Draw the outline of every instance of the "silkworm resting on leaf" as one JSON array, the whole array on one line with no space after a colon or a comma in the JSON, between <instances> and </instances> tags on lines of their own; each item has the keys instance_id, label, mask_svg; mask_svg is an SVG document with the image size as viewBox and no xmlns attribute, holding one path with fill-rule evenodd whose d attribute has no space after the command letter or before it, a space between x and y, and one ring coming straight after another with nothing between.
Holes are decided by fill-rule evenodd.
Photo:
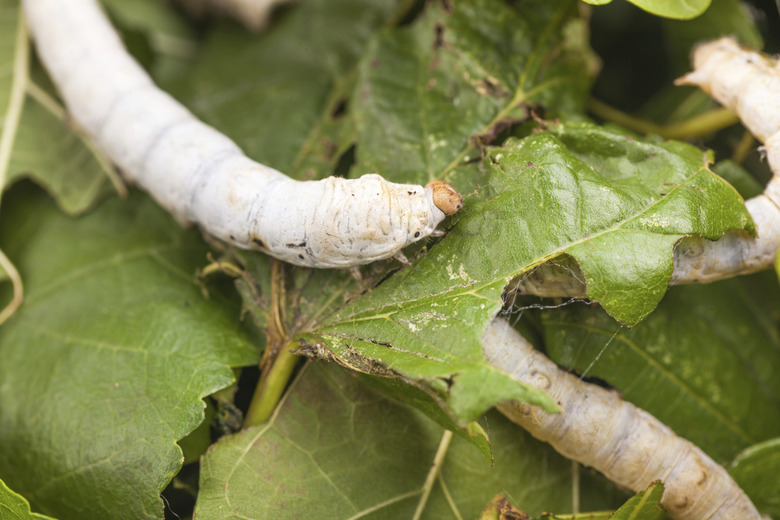
<instances>
[{"instance_id":1,"label":"silkworm resting on leaf","mask_svg":"<svg viewBox=\"0 0 780 520\"><path fill-rule=\"evenodd\" d=\"M332 177L317 181L296 181L275 170L247 158L233 141L200 121L173 98L157 88L145 70L129 55L95 0L24 0L24 8L38 53L65 100L73 118L132 182L136 182L182 222L196 222L207 232L238 247L261 250L281 260L308 267L345 268L398 255L403 247L435 233L438 223L461 207L461 195L446 183L434 181L425 187L392 183L373 173L354 180Z\"/></svg>"},{"instance_id":2,"label":"silkworm resting on leaf","mask_svg":"<svg viewBox=\"0 0 780 520\"><path fill-rule=\"evenodd\" d=\"M555 399L563 411L558 414L550 414L530 404L508 403L499 406L499 410L510 419L530 432L534 437L549 443L563 455L598 470L614 482L637 492L644 489L657 479L663 481L665 489L661 502L675 520L758 520L762 518L750 500L724 469L693 444L677 435L652 415L621 399L617 393L582 381L573 375L560 369L540 352L535 350L506 320L496 318L485 329L482 340L484 354L490 363L529 385L542 389Z\"/></svg>"}]
</instances>

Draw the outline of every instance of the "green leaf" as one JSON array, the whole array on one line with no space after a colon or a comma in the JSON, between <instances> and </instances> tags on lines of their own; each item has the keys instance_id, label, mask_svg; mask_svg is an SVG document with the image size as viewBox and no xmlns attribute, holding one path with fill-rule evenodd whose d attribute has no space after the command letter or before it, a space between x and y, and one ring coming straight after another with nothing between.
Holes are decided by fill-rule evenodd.
<instances>
[{"instance_id":1,"label":"green leaf","mask_svg":"<svg viewBox=\"0 0 780 520\"><path fill-rule=\"evenodd\" d=\"M359 380L338 367L320 363L307 365L293 384L270 422L219 440L205 456L200 477L200 493L194 515L201 520L326 518L331 519L361 518L384 519L411 518L420 503L422 490L442 436L442 428L415 409L386 398L361 384ZM552 507L570 507L571 464L494 412L486 416L486 426L496 447L494 468L465 440L454 438L423 510L423 519L476 518L486 502L500 491L524 502L535 515ZM583 474L581 483L584 507L612 507L619 496L604 487L600 478Z\"/></svg>"},{"instance_id":2,"label":"green leaf","mask_svg":"<svg viewBox=\"0 0 780 520\"><path fill-rule=\"evenodd\" d=\"M355 300L300 338L312 353L324 351L357 370L413 380L444 400L457 421L471 421L495 403L508 399L529 400L550 407L546 396L517 382L484 362L480 340L484 325L501 307L501 294L509 280L558 255L569 254L579 262L588 283L588 293L618 318L633 324L649 314L664 294L672 271L672 247L682 236L695 233L714 239L730 227L750 226L749 218L736 191L707 169L701 150L679 143L648 144L586 124L563 125L491 151L483 166L489 176L479 193L469 198L448 236L418 261L361 298Z\"/></svg>"},{"instance_id":3,"label":"green leaf","mask_svg":"<svg viewBox=\"0 0 780 520\"><path fill-rule=\"evenodd\" d=\"M762 513L775 517L780 517L780 481L777 477L780 473L780 437L748 447L737 455L730 469L731 475L739 485L748 495L756 506Z\"/></svg>"},{"instance_id":4,"label":"green leaf","mask_svg":"<svg viewBox=\"0 0 780 520\"><path fill-rule=\"evenodd\" d=\"M714 165L713 171L730 183L740 194L745 200L757 196L763 192L763 186L741 165L730 160L723 160Z\"/></svg>"},{"instance_id":5,"label":"green leaf","mask_svg":"<svg viewBox=\"0 0 780 520\"><path fill-rule=\"evenodd\" d=\"M780 277L780 255L778 255L778 258L775 263L775 270L778 276L779 279Z\"/></svg>"},{"instance_id":6,"label":"green leaf","mask_svg":"<svg viewBox=\"0 0 780 520\"><path fill-rule=\"evenodd\" d=\"M31 512L28 501L13 491L0 479L0 520L55 520L50 517L43 515Z\"/></svg>"},{"instance_id":7,"label":"green leaf","mask_svg":"<svg viewBox=\"0 0 780 520\"><path fill-rule=\"evenodd\" d=\"M101 0L102 4L108 9L111 15L120 20L123 26L149 33L154 38L163 37L189 39L193 37L193 29L176 11L171 5L150 0Z\"/></svg>"},{"instance_id":8,"label":"green leaf","mask_svg":"<svg viewBox=\"0 0 780 520\"><path fill-rule=\"evenodd\" d=\"M204 414L204 419L197 428L178 441L183 453L183 464L189 464L198 461L207 450L211 444L211 427L215 412L215 408L211 401L207 399Z\"/></svg>"},{"instance_id":9,"label":"green leaf","mask_svg":"<svg viewBox=\"0 0 780 520\"><path fill-rule=\"evenodd\" d=\"M16 38L18 26L18 20L21 12L19 2L11 0L4 0L0 2L0 26L0 121L4 121L11 99L11 93L13 78L13 73L14 57L16 49Z\"/></svg>"},{"instance_id":10,"label":"green leaf","mask_svg":"<svg viewBox=\"0 0 780 520\"><path fill-rule=\"evenodd\" d=\"M663 483L655 482L646 489L638 493L627 501L615 513L605 512L570 514L555 514L545 513L540 516L531 517L526 513L512 505L505 497L498 495L482 513L479 520L513 520L517 519L536 520L668 520L669 516L660 502L664 489Z\"/></svg>"},{"instance_id":11,"label":"green leaf","mask_svg":"<svg viewBox=\"0 0 780 520\"><path fill-rule=\"evenodd\" d=\"M234 139L250 157L298 178L325 177L334 169L341 155L351 143L349 120L343 116L350 82L350 73L367 40L377 28L387 23L401 2L366 2L358 0L305 1L261 36L237 30L233 24L218 24L204 47L204 53L191 72L168 87L199 116ZM343 133L348 138L343 141L338 137Z\"/></svg>"},{"instance_id":12,"label":"green leaf","mask_svg":"<svg viewBox=\"0 0 780 520\"><path fill-rule=\"evenodd\" d=\"M668 18L684 20L688 20L699 16L707 10L712 0L627 0L631 3L655 15ZM583 0L587 3L594 5L603 5L611 2L611 0Z\"/></svg>"},{"instance_id":13,"label":"green leaf","mask_svg":"<svg viewBox=\"0 0 780 520\"><path fill-rule=\"evenodd\" d=\"M369 387L376 389L384 394L413 407L421 411L443 428L452 431L473 444L482 454L487 462L493 463L493 455L488 434L478 422L472 422L463 427L454 422L452 418L442 408L441 403L434 399L428 394L416 387L394 379L362 376L361 381Z\"/></svg>"},{"instance_id":14,"label":"green leaf","mask_svg":"<svg viewBox=\"0 0 780 520\"><path fill-rule=\"evenodd\" d=\"M604 313L578 306L542 312L546 352L559 364L575 369L586 376L594 376L617 388L625 399L650 412L682 436L695 443L721 464L729 462L738 450L780 434L780 382L775 376L780 370L780 337L777 332L777 316L780 311L780 289L763 274L709 285L673 287L657 310L635 329L627 329L615 323Z\"/></svg>"},{"instance_id":15,"label":"green leaf","mask_svg":"<svg viewBox=\"0 0 780 520\"><path fill-rule=\"evenodd\" d=\"M2 246L26 278L26 303L0 330L0 475L41 511L65 518L94 519L160 519L163 508L159 493L182 466L182 452L176 442L203 422L203 397L230 384L234 378L230 366L256 363L257 352L238 321L236 305L215 293L206 302L193 274L207 253L197 232L185 232L153 203L139 194L124 202L113 198L87 217L75 220L64 217L43 193L21 184L6 201L1 220Z\"/></svg>"},{"instance_id":16,"label":"green leaf","mask_svg":"<svg viewBox=\"0 0 780 520\"><path fill-rule=\"evenodd\" d=\"M664 36L667 42L665 51L671 59L674 67L673 72L681 74L690 70L690 51L696 44L728 35L735 38L744 45L757 49L763 48L763 42L760 31L756 24L754 14L750 9L747 4L739 0L715 0L701 16L689 21L667 20L663 21Z\"/></svg>"},{"instance_id":17,"label":"green leaf","mask_svg":"<svg viewBox=\"0 0 780 520\"><path fill-rule=\"evenodd\" d=\"M3 15L0 20L0 192L4 189L8 181L9 162L24 105L27 70L29 66L29 44L27 40L27 33L19 3L12 0L1 0L0 5L0 11Z\"/></svg>"},{"instance_id":18,"label":"green leaf","mask_svg":"<svg viewBox=\"0 0 780 520\"><path fill-rule=\"evenodd\" d=\"M699 16L707 10L712 0L627 0L642 9L658 16L675 19L688 20Z\"/></svg>"},{"instance_id":19,"label":"green leaf","mask_svg":"<svg viewBox=\"0 0 780 520\"><path fill-rule=\"evenodd\" d=\"M456 2L451 12L433 3L412 26L381 33L370 42L359 64L357 84L352 101L358 144L354 173L379 172L401 182L426 183L435 178L443 178L460 163L480 155L474 143L493 140L504 128L528 119L527 107L534 106L537 111L555 117L581 112L590 82L588 71L589 49L565 38L570 25L576 22L576 3L565 1L524 0L512 8L496 0Z\"/></svg>"},{"instance_id":20,"label":"green leaf","mask_svg":"<svg viewBox=\"0 0 780 520\"><path fill-rule=\"evenodd\" d=\"M469 132L492 132L496 124L527 115L519 103L540 103L560 114L581 108L588 83L580 41L562 35L576 15L576 2L553 3L530 0L514 11L495 0L460 3L451 15L434 3L408 28L388 29L372 39L364 51L366 39L389 18L390 12L352 0L326 3L309 2L291 11L271 32L250 41L242 32L216 30L195 73L175 85L177 94L207 120L233 137L254 156L297 177L323 176L337 164L338 153L351 143L350 125L355 121L358 161L356 171L382 171L392 180L427 180L427 172L442 176L447 165L455 165L470 149ZM430 155L439 146L436 132L462 116L453 106L467 111L471 122L440 138L450 140L433 164L414 174L398 166L376 162L380 148L383 157L401 157L410 143L402 133L393 132L387 118L396 116L388 109L372 127L372 118L380 115L368 103L403 99L401 90L386 88L387 73L415 92L430 83L429 66L439 64L431 69L441 81L430 97L417 98L438 121L419 136L423 147L415 148L414 155ZM457 382L470 382L484 389L475 406L457 383L452 395L465 401L454 417L463 425L497 401L510 397L549 403L549 399L536 390L527 390L486 363L477 348L441 369L434 358L429 368L399 373L433 380L433 392L427 380L419 386L437 397L446 386L448 377L462 369ZM315 274L311 285L317 294L288 315L314 317L289 328L299 331L311 330L348 297L352 286L342 274ZM360 56L357 85L345 108L354 117L332 120L333 109L339 105L351 82L344 79ZM265 258L249 271L261 287L268 272ZM464 96L454 105L445 87L454 81ZM416 112L394 103L399 118L419 121ZM482 322L464 335L472 346L478 345ZM311 301L324 301L329 306L309 313L304 307ZM254 294L260 294L259 306L269 291L245 290L249 308ZM343 360L351 351L367 345L358 342L335 354ZM370 137L369 127L387 134L381 143ZM301 337L310 349L315 349L319 338ZM442 44L435 50L439 21L442 25ZM328 155L319 145L324 139L333 144ZM382 57L374 77L370 73L379 53ZM368 357L362 354L352 359L352 366ZM363 89L380 89L367 99ZM410 66L421 73L406 76ZM253 106L252 117L247 117L246 106ZM312 27L328 27L328 31L312 31ZM252 313L264 320L262 309ZM383 363L367 362L380 370ZM422 358L412 354L412 365ZM493 289L499 293L504 280ZM448 334L440 338L449 344ZM322 287L336 289L332 294Z\"/></svg>"},{"instance_id":21,"label":"green leaf","mask_svg":"<svg viewBox=\"0 0 780 520\"><path fill-rule=\"evenodd\" d=\"M664 490L663 484L659 482L655 482L646 489L638 493L617 510L614 515L610 516L610 520L666 520L670 517L660 503Z\"/></svg>"},{"instance_id":22,"label":"green leaf","mask_svg":"<svg viewBox=\"0 0 780 520\"><path fill-rule=\"evenodd\" d=\"M105 172L110 166L105 162L100 162L83 138L78 135L68 123L64 109L55 100L33 81L33 76L40 75L40 69L27 70L29 65L24 58L20 58L20 44L17 40L17 23L21 14L18 1L2 0L0 4L0 109L0 121L5 122L0 130L0 189L5 189L19 179L25 177L32 178L50 192L62 209L70 214L79 214L88 208L111 189ZM12 98L12 83L15 79L19 95ZM14 67L18 60L23 69L16 74Z\"/></svg>"},{"instance_id":23,"label":"green leaf","mask_svg":"<svg viewBox=\"0 0 780 520\"><path fill-rule=\"evenodd\" d=\"M129 52L141 63L158 83L168 81L177 77L190 68L197 54L199 43L197 29L191 25L177 6L169 3L152 0L100 0L111 18Z\"/></svg>"},{"instance_id":24,"label":"green leaf","mask_svg":"<svg viewBox=\"0 0 780 520\"><path fill-rule=\"evenodd\" d=\"M699 43L728 35L734 37L743 44L758 49L764 46L756 21L759 15L740 0L716 0L702 15L690 20L679 20L663 19L658 35L644 36L642 41L657 39L657 44L651 46L641 42L641 49L648 49L647 58L667 63L669 79L681 76L691 70L691 50ZM664 81L650 97L642 99L640 115L657 123L667 125L668 130L674 123L682 123L689 119L713 109L717 104L699 88L675 86L672 81ZM637 76L621 68L615 68L612 84L624 78ZM630 23L625 33L647 32L652 30L649 22L642 28L637 28L634 23ZM650 71L641 78L649 83L658 76L654 69L638 65ZM632 84L625 81L622 86L613 84L610 94L621 95L621 90ZM622 41L614 37L610 50L617 53L616 45ZM633 63L643 64L645 59L633 59ZM621 55L629 55L632 51L622 51Z\"/></svg>"},{"instance_id":25,"label":"green leaf","mask_svg":"<svg viewBox=\"0 0 780 520\"><path fill-rule=\"evenodd\" d=\"M90 208L99 200L111 192L112 188L106 173L107 164L98 158L82 136L73 131L62 108L50 103L56 103L53 98L39 97L33 98L27 97L9 167L8 184L23 178L30 178L47 190L63 211L71 215L78 215Z\"/></svg>"}]
</instances>

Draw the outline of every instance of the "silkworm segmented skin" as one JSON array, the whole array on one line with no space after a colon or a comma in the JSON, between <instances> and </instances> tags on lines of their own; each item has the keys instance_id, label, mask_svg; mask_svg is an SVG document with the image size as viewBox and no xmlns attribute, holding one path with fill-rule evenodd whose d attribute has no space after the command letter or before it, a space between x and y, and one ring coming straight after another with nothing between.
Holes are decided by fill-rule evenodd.
<instances>
[{"instance_id":1,"label":"silkworm segmented skin","mask_svg":"<svg viewBox=\"0 0 780 520\"><path fill-rule=\"evenodd\" d=\"M745 202L756 224L758 238L752 238L741 232L730 232L717 242L698 241L691 248L679 247L675 259L674 283L705 282L766 269L774 264L780 244L780 70L776 61L750 50L744 49L732 38L723 38L696 46L691 59L695 70L678 80L677 84L696 85L739 116L745 126L764 144L770 168L774 174L762 194Z\"/></svg>"},{"instance_id":2,"label":"silkworm segmented skin","mask_svg":"<svg viewBox=\"0 0 780 520\"><path fill-rule=\"evenodd\" d=\"M95 0L24 0L24 8L38 53L65 100L73 118L130 180L141 186L182 222L197 222L206 232L242 248L258 249L281 260L312 268L346 268L398 255L402 248L436 232L439 222L462 207L460 194L444 182L434 182L425 186L390 183L378 175L365 175L358 179L329 178L318 181L296 181L275 170L247 158L233 141L195 118L186 108L156 87L149 76L129 54Z\"/></svg>"},{"instance_id":3,"label":"silkworm segmented skin","mask_svg":"<svg viewBox=\"0 0 780 520\"><path fill-rule=\"evenodd\" d=\"M652 415L621 399L617 393L582 381L571 374L560 369L540 352L535 350L505 319L496 318L486 327L482 340L484 354L492 365L507 372L517 379L547 392L562 408L561 414L551 414L528 404L509 403L499 406L500 412L541 440L549 443L562 455L598 470L615 483L638 492L657 480L663 481L665 486L662 502L674 520L759 520L763 518L747 496L724 469L693 444L677 435Z\"/></svg>"}]
</instances>

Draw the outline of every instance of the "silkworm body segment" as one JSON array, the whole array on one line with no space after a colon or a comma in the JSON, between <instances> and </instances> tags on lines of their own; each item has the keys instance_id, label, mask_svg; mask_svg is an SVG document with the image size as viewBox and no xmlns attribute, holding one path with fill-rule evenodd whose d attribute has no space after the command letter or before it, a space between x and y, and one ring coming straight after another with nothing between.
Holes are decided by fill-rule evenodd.
<instances>
[{"instance_id":1,"label":"silkworm body segment","mask_svg":"<svg viewBox=\"0 0 780 520\"><path fill-rule=\"evenodd\" d=\"M24 7L40 57L60 91L74 119L129 179L143 188L182 222L195 222L207 232L238 247L258 249L284 261L308 267L343 268L391 257L408 245L431 234L445 217L460 208L461 196L446 183L433 183L427 187L392 183L373 173L356 179L328 178L318 181L295 181L274 169L248 159L232 140L195 118L186 108L155 86L150 77L126 51L120 39L94 0L24 0Z\"/></svg>"},{"instance_id":2,"label":"silkworm body segment","mask_svg":"<svg viewBox=\"0 0 780 520\"><path fill-rule=\"evenodd\" d=\"M533 347L503 319L494 319L485 329L482 341L484 354L492 365L505 371L523 382L546 391L563 408L560 414L550 414L534 406L522 403L507 403L499 407L502 413L541 440L549 443L563 455L600 471L611 480L634 491L643 490L654 481L661 480L666 487L661 501L675 520L758 520L762 518L750 500L724 469L693 444L677 435L652 415L621 399L617 393L585 382L560 368Z\"/></svg>"}]
</instances>

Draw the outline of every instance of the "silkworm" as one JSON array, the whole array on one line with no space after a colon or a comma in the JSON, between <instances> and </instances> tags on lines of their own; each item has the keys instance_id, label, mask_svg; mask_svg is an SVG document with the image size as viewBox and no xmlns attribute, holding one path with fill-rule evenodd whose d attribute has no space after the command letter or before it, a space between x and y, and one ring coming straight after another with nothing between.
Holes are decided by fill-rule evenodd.
<instances>
[{"instance_id":1,"label":"silkworm","mask_svg":"<svg viewBox=\"0 0 780 520\"><path fill-rule=\"evenodd\" d=\"M396 256L403 260L402 248L427 236L440 234L436 229L443 219L459 210L463 201L458 191L440 180L424 186L392 183L373 173L354 179L330 177L319 181L295 181L278 171L247 158L233 141L197 119L183 106L157 87L149 76L129 54L95 0L24 0L24 10L40 57L64 99L74 120L121 170L127 178L144 189L181 222L195 222L208 233L241 248L260 250L278 259L298 265L319 268L346 268Z\"/></svg>"},{"instance_id":2,"label":"silkworm","mask_svg":"<svg viewBox=\"0 0 780 520\"><path fill-rule=\"evenodd\" d=\"M756 225L757 238L749 237L744 233L730 232L717 242L698 241L678 250L672 283L682 283L712 281L733 275L750 273L769 268L774 264L780 244L780 70L776 61L741 47L733 38L723 38L696 46L692 56L694 70L677 81L680 85L696 85L737 114L745 126L764 144L770 168L774 174L762 194L745 202Z\"/></svg>"},{"instance_id":3,"label":"silkworm","mask_svg":"<svg viewBox=\"0 0 780 520\"><path fill-rule=\"evenodd\" d=\"M560 369L540 352L535 350L506 320L496 318L485 329L482 339L483 351L489 362L527 384L543 390L556 400L563 412L551 414L529 404L507 403L499 406L500 412L541 440L549 443L562 455L598 470L615 483L638 492L657 480L664 481L665 490L661 502L675 520L758 520L762 517L750 500L725 470L695 445L679 436L649 413L621 399L617 393L582 381L573 375Z\"/></svg>"}]
</instances>

